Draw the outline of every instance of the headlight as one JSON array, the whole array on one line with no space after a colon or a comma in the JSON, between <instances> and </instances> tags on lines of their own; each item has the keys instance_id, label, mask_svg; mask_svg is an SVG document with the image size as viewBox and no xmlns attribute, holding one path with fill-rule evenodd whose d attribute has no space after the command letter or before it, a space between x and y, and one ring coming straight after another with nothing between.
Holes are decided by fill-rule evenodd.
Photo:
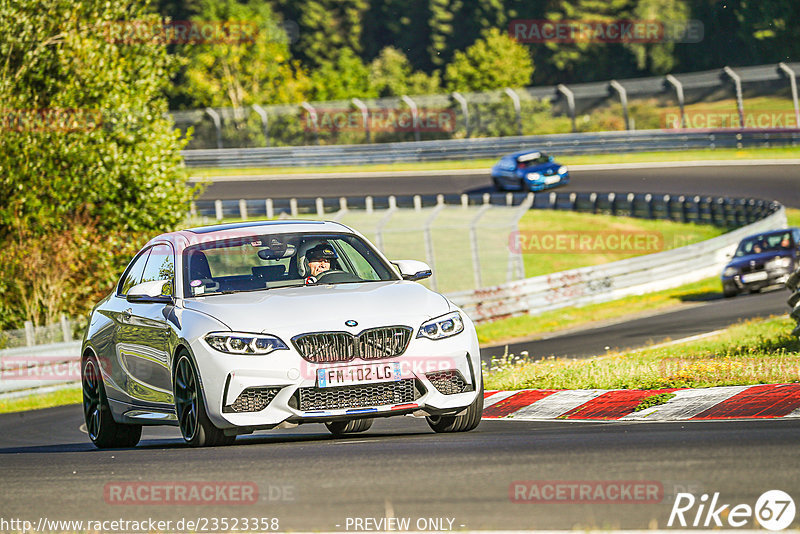
<instances>
[{"instance_id":1,"label":"headlight","mask_svg":"<svg viewBox=\"0 0 800 534\"><path fill-rule=\"evenodd\" d=\"M776 258L765 263L765 268L768 270L772 270L782 268L790 267L792 262L791 258L787 257L780 258Z\"/></svg>"},{"instance_id":2,"label":"headlight","mask_svg":"<svg viewBox=\"0 0 800 534\"><path fill-rule=\"evenodd\" d=\"M568 168L565 166L560 166L558 170L558 174L565 174L568 172Z\"/></svg>"},{"instance_id":3,"label":"headlight","mask_svg":"<svg viewBox=\"0 0 800 534\"><path fill-rule=\"evenodd\" d=\"M426 337L430 339L441 339L453 336L463 331L464 327L463 320L458 312L452 312L443 316L425 322L420 327L417 337Z\"/></svg>"},{"instance_id":4,"label":"headlight","mask_svg":"<svg viewBox=\"0 0 800 534\"><path fill-rule=\"evenodd\" d=\"M233 332L214 332L205 336L205 341L212 347L221 352L232 354L244 354L263 355L268 354L276 350L288 349L285 343L277 337L263 334L256 334Z\"/></svg>"},{"instance_id":5,"label":"headlight","mask_svg":"<svg viewBox=\"0 0 800 534\"><path fill-rule=\"evenodd\" d=\"M526 177L530 180L537 180L541 178L541 174L537 172L531 172L533 173L528 173Z\"/></svg>"},{"instance_id":6,"label":"headlight","mask_svg":"<svg viewBox=\"0 0 800 534\"><path fill-rule=\"evenodd\" d=\"M730 277L735 275L739 272L736 268L732 267L727 267L723 272L723 276Z\"/></svg>"}]
</instances>

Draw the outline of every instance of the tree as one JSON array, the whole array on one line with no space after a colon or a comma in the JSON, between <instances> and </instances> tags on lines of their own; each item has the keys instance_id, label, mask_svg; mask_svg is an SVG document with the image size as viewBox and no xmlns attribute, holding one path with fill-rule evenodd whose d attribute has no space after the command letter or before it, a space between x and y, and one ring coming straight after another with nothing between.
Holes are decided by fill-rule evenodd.
<instances>
[{"instance_id":1,"label":"tree","mask_svg":"<svg viewBox=\"0 0 800 534\"><path fill-rule=\"evenodd\" d=\"M453 61L446 67L445 79L449 91L485 91L508 87L519 87L528 85L534 70L533 62L527 50L510 36L495 29L482 32L482 37L463 52L456 52Z\"/></svg>"},{"instance_id":2,"label":"tree","mask_svg":"<svg viewBox=\"0 0 800 534\"><path fill-rule=\"evenodd\" d=\"M287 34L267 4L259 0L242 3L237 0L201 0L198 5L199 13L191 19L199 24L214 22L242 27L244 31L243 38L223 39L219 42L182 44L178 48L178 53L185 58L186 64L184 73L185 85L183 92L189 96L195 107L228 107L241 108L247 105L266 104L299 103L306 99L311 85L310 80L296 61L291 59Z\"/></svg>"},{"instance_id":3,"label":"tree","mask_svg":"<svg viewBox=\"0 0 800 534\"><path fill-rule=\"evenodd\" d=\"M0 199L0 280L14 280L15 285L1 289L2 324L18 323L39 308L23 303L25 285L33 286L34 280L16 277L26 272L23 263L37 247L49 254L58 254L49 248L60 235L89 227L93 236L103 236L96 248L86 249L89 239L70 239L61 244L81 248L81 263L65 266L57 275L68 280L71 289L100 288L107 291L109 281L120 272L129 247L158 232L169 230L185 219L192 190L188 187L180 150L185 145L165 114L167 108L163 91L175 64L157 39L128 32L133 26L158 28L161 22L131 0L40 0L36 2L0 1L0 58L0 100L4 112L0 140ZM61 269L57 258L45 255L44 269ZM47 298L48 308L66 306L64 299L57 305ZM29 270L29 276L45 276L38 268ZM64 290L61 296L81 293ZM9 253L15 246L20 254Z\"/></svg>"},{"instance_id":4,"label":"tree","mask_svg":"<svg viewBox=\"0 0 800 534\"><path fill-rule=\"evenodd\" d=\"M369 76L370 82L377 95L382 97L407 95L436 93L439 89L439 81L438 72L431 76L420 71L412 72L412 67L405 55L394 47L386 47L381 52L379 56L373 60L369 67Z\"/></svg>"},{"instance_id":5,"label":"tree","mask_svg":"<svg viewBox=\"0 0 800 534\"><path fill-rule=\"evenodd\" d=\"M313 99L318 101L329 100L341 100L356 97L366 98L376 96L371 86L369 69L363 63L359 57L350 48L343 48L335 58L322 64L312 75L313 83Z\"/></svg>"}]
</instances>

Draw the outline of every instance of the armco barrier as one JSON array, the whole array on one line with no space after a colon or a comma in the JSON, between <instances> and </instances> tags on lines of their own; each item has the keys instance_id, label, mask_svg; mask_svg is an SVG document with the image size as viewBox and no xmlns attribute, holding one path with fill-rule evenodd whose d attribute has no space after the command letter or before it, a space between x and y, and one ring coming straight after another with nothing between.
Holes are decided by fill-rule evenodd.
<instances>
[{"instance_id":1,"label":"armco barrier","mask_svg":"<svg viewBox=\"0 0 800 534\"><path fill-rule=\"evenodd\" d=\"M789 316L797 322L797 326L792 333L797 336L800 336L800 265L798 265L797 269L789 278L785 284L786 287L793 292L788 301L789 307L793 308Z\"/></svg>"},{"instance_id":2,"label":"armco barrier","mask_svg":"<svg viewBox=\"0 0 800 534\"><path fill-rule=\"evenodd\" d=\"M247 167L344 165L355 164L451 160L494 158L517 150L538 149L561 155L648 151L664 151L693 149L736 148L794 145L800 143L800 130L725 129L721 130L694 130L688 131L654 130L546 135L387 143L367 145L343 145L185 150L183 154L187 167L243 168Z\"/></svg>"},{"instance_id":3,"label":"armco barrier","mask_svg":"<svg viewBox=\"0 0 800 534\"><path fill-rule=\"evenodd\" d=\"M589 267L545 275L482 289L448 294L449 298L464 309L474 321L483 321L523 314L535 314L554 309L608 301L630 295L674 287L720 273L729 256L743 237L752 233L786 227L785 208L779 204L753 200L731 202L731 206L748 207L739 217L756 221L713 239L664 252L631 258L599 266ZM0 350L0 395L40 387L76 382L78 377L74 376L80 356L80 341L56 344ZM736 221L742 219L736 216L732 221L721 211L721 220L714 217L715 210L709 210L708 217L691 218L697 222ZM800 274L795 273L786 284L794 284L795 290L800 280ZM800 305L796 305L792 316L799 319ZM723 204L712 200L710 206ZM793 298L796 304L799 298L795 292ZM729 218L737 214L731 211ZM696 210L699 215L704 210Z\"/></svg>"},{"instance_id":4,"label":"armco barrier","mask_svg":"<svg viewBox=\"0 0 800 534\"><path fill-rule=\"evenodd\" d=\"M749 234L787 227L785 208L776 203L773 213L763 219L713 239L664 252L631 258L603 265L582 268L530 278L501 285L448 295L451 300L464 309L474 321L484 321L525 314L535 314L560 308L608 301L631 295L671 288L719 274L740 240Z\"/></svg>"}]
</instances>

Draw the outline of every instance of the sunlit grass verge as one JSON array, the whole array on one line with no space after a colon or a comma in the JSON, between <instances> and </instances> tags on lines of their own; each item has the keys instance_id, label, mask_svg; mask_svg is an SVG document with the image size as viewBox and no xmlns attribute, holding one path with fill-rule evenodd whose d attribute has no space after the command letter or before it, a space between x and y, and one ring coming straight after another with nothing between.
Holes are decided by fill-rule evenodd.
<instances>
[{"instance_id":1,"label":"sunlit grass verge","mask_svg":"<svg viewBox=\"0 0 800 534\"><path fill-rule=\"evenodd\" d=\"M536 315L527 315L509 318L477 325L478 340L482 345L497 344L514 339L530 337L585 325L593 322L616 319L633 314L654 311L679 305L684 302L701 301L721 297L721 287L719 279L715 277L671 289L640 295L632 296L608 302L555 310Z\"/></svg>"},{"instance_id":2,"label":"sunlit grass verge","mask_svg":"<svg viewBox=\"0 0 800 534\"><path fill-rule=\"evenodd\" d=\"M643 389L684 388L800 382L800 339L790 334L794 323L787 317L774 317L767 320L751 321L735 325L715 336L701 340L673 345L647 348L632 352L616 353L585 359L552 358L534 362L524 361L517 356L511 355L492 364L491 369L485 370L486 390L546 389Z\"/></svg>"},{"instance_id":3,"label":"sunlit grass verge","mask_svg":"<svg viewBox=\"0 0 800 534\"><path fill-rule=\"evenodd\" d=\"M645 398L634 408L634 412L642 411L651 407L660 405L664 404L677 395L673 393L662 393L660 394L652 395Z\"/></svg>"},{"instance_id":4,"label":"sunlit grass verge","mask_svg":"<svg viewBox=\"0 0 800 534\"><path fill-rule=\"evenodd\" d=\"M0 399L0 413L5 413L18 412L81 403L82 399L81 389L79 385L75 385L67 388L46 393L34 394L28 396L8 399Z\"/></svg>"},{"instance_id":5,"label":"sunlit grass verge","mask_svg":"<svg viewBox=\"0 0 800 534\"><path fill-rule=\"evenodd\" d=\"M773 147L771 148L724 149L712 149L681 151L574 155L560 155L556 152L552 153L560 162L567 165L604 164L714 160L728 160L732 161L754 159L788 159L800 157L800 149L793 147ZM275 175L321 173L417 171L479 169L488 169L497 162L498 158L468 160L379 164L365 164L359 165L299 167L207 168L193 168L189 170L191 176L200 177L243 175Z\"/></svg>"}]
</instances>

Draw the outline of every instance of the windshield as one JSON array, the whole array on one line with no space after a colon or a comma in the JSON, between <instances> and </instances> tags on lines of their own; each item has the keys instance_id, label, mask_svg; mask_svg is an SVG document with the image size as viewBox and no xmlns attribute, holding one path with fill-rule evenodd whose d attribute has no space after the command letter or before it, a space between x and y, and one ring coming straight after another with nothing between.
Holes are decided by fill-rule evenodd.
<instances>
[{"instance_id":1,"label":"windshield","mask_svg":"<svg viewBox=\"0 0 800 534\"><path fill-rule=\"evenodd\" d=\"M543 153L531 153L518 157L519 165L521 167L543 164L548 163L550 160L549 156Z\"/></svg>"},{"instance_id":2,"label":"windshield","mask_svg":"<svg viewBox=\"0 0 800 534\"><path fill-rule=\"evenodd\" d=\"M762 235L748 237L741 242L735 254L736 257L740 257L753 254L757 254L765 252L785 250L791 249L793 242L791 232L787 232Z\"/></svg>"},{"instance_id":3,"label":"windshield","mask_svg":"<svg viewBox=\"0 0 800 534\"><path fill-rule=\"evenodd\" d=\"M249 236L241 238L199 244L185 249L183 265L184 295L190 297L212 294L240 292L318 283L331 284L399 280L399 275L384 262L370 246L357 236L344 234L275 234Z\"/></svg>"}]
</instances>

